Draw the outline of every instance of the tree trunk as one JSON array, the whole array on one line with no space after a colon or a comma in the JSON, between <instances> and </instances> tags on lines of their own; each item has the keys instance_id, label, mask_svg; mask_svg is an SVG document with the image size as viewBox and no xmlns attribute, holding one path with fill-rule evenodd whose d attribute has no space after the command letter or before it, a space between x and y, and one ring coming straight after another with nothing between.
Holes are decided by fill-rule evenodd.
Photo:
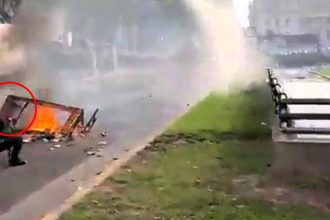
<instances>
[{"instance_id":1,"label":"tree trunk","mask_svg":"<svg viewBox=\"0 0 330 220\"><path fill-rule=\"evenodd\" d=\"M99 76L99 71L97 67L98 62L97 57L97 55L94 47L92 42L88 39L86 39L87 45L91 56L92 66L92 72L94 76Z\"/></svg>"}]
</instances>

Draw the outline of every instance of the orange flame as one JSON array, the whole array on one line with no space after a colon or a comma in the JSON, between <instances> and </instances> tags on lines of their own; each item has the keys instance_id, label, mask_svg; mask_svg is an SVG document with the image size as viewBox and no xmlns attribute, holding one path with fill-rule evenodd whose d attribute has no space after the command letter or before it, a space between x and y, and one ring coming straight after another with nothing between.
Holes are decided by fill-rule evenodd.
<instances>
[{"instance_id":1,"label":"orange flame","mask_svg":"<svg viewBox=\"0 0 330 220\"><path fill-rule=\"evenodd\" d=\"M47 131L54 132L57 130L58 124L56 120L56 116L54 111L52 108L45 106L41 106L38 110L36 118L30 129L30 130L39 131L44 132L42 131Z\"/></svg>"}]
</instances>

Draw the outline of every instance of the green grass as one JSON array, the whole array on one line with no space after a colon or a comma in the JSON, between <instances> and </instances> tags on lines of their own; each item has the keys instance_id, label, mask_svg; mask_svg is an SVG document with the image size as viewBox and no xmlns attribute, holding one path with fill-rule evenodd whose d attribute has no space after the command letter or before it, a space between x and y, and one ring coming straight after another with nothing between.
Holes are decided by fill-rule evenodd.
<instances>
[{"instance_id":1,"label":"green grass","mask_svg":"<svg viewBox=\"0 0 330 220\"><path fill-rule=\"evenodd\" d=\"M303 207L285 206L276 206L258 199L245 199L226 193L234 177L240 174L245 175L249 174L264 173L270 158L269 152L264 149L269 147L269 142L257 142L251 141L242 147L239 142L224 142L221 146L213 144L196 144L178 148L168 145L169 150L162 153L152 153L148 152L135 158L130 165L105 182L71 211L62 216L60 220L115 219L201 219L238 220L242 219L261 220L290 220L294 219L305 220L320 220L329 219L326 215L314 210ZM110 193L103 189L107 186L111 186L114 191Z\"/></svg>"},{"instance_id":2,"label":"green grass","mask_svg":"<svg viewBox=\"0 0 330 220\"><path fill-rule=\"evenodd\" d=\"M139 219L143 220L156 219L181 219L252 220L321 220L330 219L328 215L319 211L301 206L275 205L258 197L249 197L238 192L233 185L233 181L244 177L252 179L247 185L253 188L258 182L258 177L267 173L269 166L273 160L272 142L268 139L240 139L235 138L223 140L219 139L207 139L215 134L228 133L240 133L266 136L268 129L259 123L267 119L267 113L255 108L266 104L252 92L228 96L213 94L197 105L186 115L181 118L168 129L165 135L159 137L118 172L107 180L93 192L71 210L61 215L60 220L74 220ZM250 119L245 119L248 115Z\"/></svg>"},{"instance_id":3,"label":"green grass","mask_svg":"<svg viewBox=\"0 0 330 220\"><path fill-rule=\"evenodd\" d=\"M328 67L321 67L323 68L319 68L318 71L322 74L326 76L330 77L330 68Z\"/></svg>"},{"instance_id":4,"label":"green grass","mask_svg":"<svg viewBox=\"0 0 330 220\"><path fill-rule=\"evenodd\" d=\"M250 92L242 93L234 93L230 95L222 95L215 93L210 95L200 103L192 108L189 113L176 121L167 131L167 133L199 133L202 131L211 131L215 133L235 133L236 135L247 136L251 136L254 138L269 136L269 129L261 124L268 121L270 102L269 104L270 96L263 96L269 94L263 90L257 89L259 90L251 90Z\"/></svg>"}]
</instances>

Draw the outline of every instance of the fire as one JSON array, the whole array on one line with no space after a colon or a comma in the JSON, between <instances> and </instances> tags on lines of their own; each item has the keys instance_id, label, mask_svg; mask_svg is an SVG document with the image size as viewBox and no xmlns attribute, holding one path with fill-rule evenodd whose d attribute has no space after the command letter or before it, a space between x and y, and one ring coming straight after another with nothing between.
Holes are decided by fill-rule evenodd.
<instances>
[{"instance_id":1,"label":"fire","mask_svg":"<svg viewBox=\"0 0 330 220\"><path fill-rule=\"evenodd\" d=\"M57 122L55 113L53 109L47 106L41 106L41 107L38 111L36 118L33 124L30 129L33 130L38 131L42 131L40 132L46 131L55 132L58 127L58 123Z\"/></svg>"}]
</instances>

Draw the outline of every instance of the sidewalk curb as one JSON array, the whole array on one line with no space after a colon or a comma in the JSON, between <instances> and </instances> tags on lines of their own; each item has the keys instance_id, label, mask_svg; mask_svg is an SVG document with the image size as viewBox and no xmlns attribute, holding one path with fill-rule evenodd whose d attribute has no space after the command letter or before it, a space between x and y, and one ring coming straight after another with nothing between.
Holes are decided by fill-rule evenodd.
<instances>
[{"instance_id":1,"label":"sidewalk curb","mask_svg":"<svg viewBox=\"0 0 330 220\"><path fill-rule=\"evenodd\" d=\"M47 214L40 219L41 220L56 220L61 214L70 209L73 205L77 203L85 196L92 191L95 187L99 185L116 171L123 165L125 164L140 151L144 149L146 145L142 144L134 148L125 155L124 157L119 160L106 165L105 169L97 176L96 176L90 180L88 182L86 187L82 189L77 189L76 193L75 193L70 197L66 200L64 202L59 208ZM156 135L152 135L151 137L147 139L146 143L148 143L153 140Z\"/></svg>"},{"instance_id":2,"label":"sidewalk curb","mask_svg":"<svg viewBox=\"0 0 330 220\"><path fill-rule=\"evenodd\" d=\"M322 78L330 81L330 77L323 74L317 71L309 70L308 72L314 75L320 76Z\"/></svg>"}]
</instances>

